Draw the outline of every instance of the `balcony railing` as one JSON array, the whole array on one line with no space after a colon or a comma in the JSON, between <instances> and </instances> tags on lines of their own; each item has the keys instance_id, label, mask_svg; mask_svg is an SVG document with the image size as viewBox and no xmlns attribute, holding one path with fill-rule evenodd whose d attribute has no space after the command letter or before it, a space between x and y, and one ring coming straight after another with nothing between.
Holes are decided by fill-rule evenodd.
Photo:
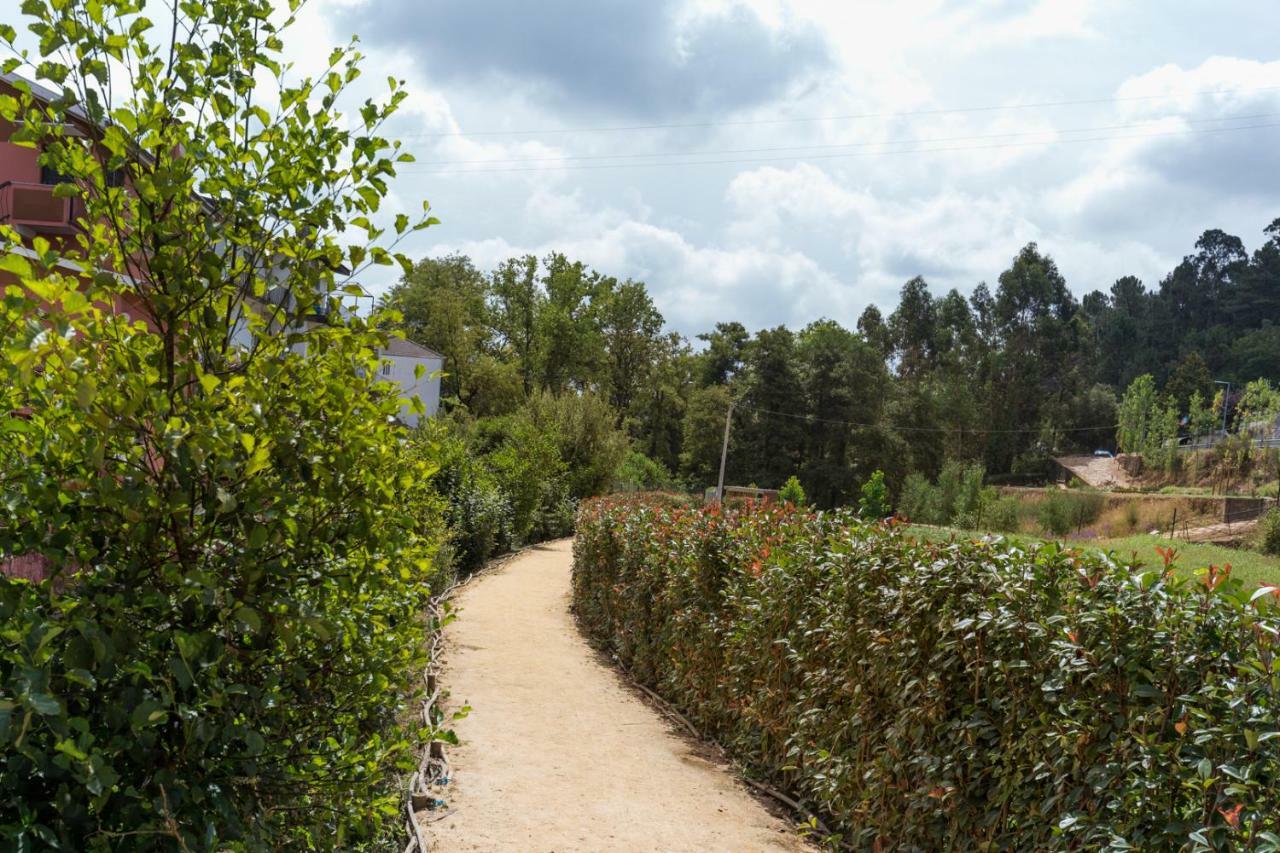
<instances>
[{"instance_id":1,"label":"balcony railing","mask_svg":"<svg viewBox=\"0 0 1280 853\"><path fill-rule=\"evenodd\" d=\"M76 230L77 206L73 198L58 198L53 195L54 186L45 184L8 181L0 183L0 224L23 226L42 233L70 234Z\"/></svg>"}]
</instances>

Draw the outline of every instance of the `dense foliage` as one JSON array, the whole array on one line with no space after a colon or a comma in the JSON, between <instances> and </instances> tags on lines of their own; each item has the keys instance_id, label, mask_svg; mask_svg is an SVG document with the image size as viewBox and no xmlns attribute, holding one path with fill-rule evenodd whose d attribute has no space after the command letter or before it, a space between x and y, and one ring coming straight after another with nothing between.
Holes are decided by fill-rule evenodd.
<instances>
[{"instance_id":1,"label":"dense foliage","mask_svg":"<svg viewBox=\"0 0 1280 853\"><path fill-rule=\"evenodd\" d=\"M573 578L573 603L583 628L638 678L672 701L749 766L819 810L854 846L878 849L1280 849L1280 748L1277 637L1280 631L1265 588L1255 594L1214 566L1194 581L1176 579L1164 564L1144 567L1046 545L1019 547L989 542L920 543L895 526L865 525L849 513L812 513L785 507L691 510L629 500L593 501L580 514Z\"/></svg>"},{"instance_id":2,"label":"dense foliage","mask_svg":"<svg viewBox=\"0 0 1280 853\"><path fill-rule=\"evenodd\" d=\"M478 569L488 559L528 543L570 535L579 500L605 492L622 478L635 488L649 489L670 487L670 477L658 464L629 448L626 435L615 428L613 412L605 402L588 393L555 396L539 392L514 413L469 420L460 413L425 423L414 436L411 444L440 459L440 471L433 483L445 501L450 549L447 560L462 575Z\"/></svg>"},{"instance_id":3,"label":"dense foliage","mask_svg":"<svg viewBox=\"0 0 1280 853\"><path fill-rule=\"evenodd\" d=\"M1266 242L1250 256L1239 239L1215 230L1205 232L1190 255L1153 290L1131 276L1077 300L1052 258L1032 243L1020 250L992 288L980 283L967 298L955 290L936 297L922 277L905 282L896 308L886 316L872 305L858 318L821 319L797 331L782 326L750 331L738 322L719 322L692 342L663 329L663 318L640 282L617 280L557 254L512 259L485 273L461 256L421 260L392 291L386 302L405 313L405 334L449 356L446 387L454 405L479 416L515 411L537 389L558 395L590 389L608 401L638 450L698 490L716 482L726 409L735 402L726 480L778 489L795 474L812 503L824 507L853 503L872 470L881 468L894 498L911 472L935 479L948 460L981 464L993 479L1013 481L1039 479L1052 472L1051 453L1116 448L1119 397L1134 379L1149 373L1150 396L1140 414L1131 406L1118 445L1149 457L1156 469L1172 469L1178 461L1171 441L1187 433L1208 432L1226 416L1232 429L1256 421L1278 397L1246 384L1261 379L1280 383L1280 300L1280 219L1265 230ZM1233 382L1229 396L1214 381Z\"/></svg>"},{"instance_id":4,"label":"dense foliage","mask_svg":"<svg viewBox=\"0 0 1280 853\"><path fill-rule=\"evenodd\" d=\"M423 605L431 590L443 508L427 490L435 464L430 452L404 454L394 391L375 382L386 337L363 320L338 320L345 273L393 259L373 218L400 156L377 132L404 96L395 80L388 100L364 102L348 123L334 103L358 72L357 53L339 48L321 79L289 82L279 56L286 19L268 4L230 0L177 4L159 36L133 0L25 5L42 54L30 60L57 90L51 99L19 83L17 97L0 97L0 113L19 144L38 146L41 165L63 178L56 194L76 198L80 231L54 243L2 226L4 280L0 327L0 558L40 559L51 576L38 582L0 577L0 845L6 849L106 850L358 849L402 830L400 775L414 765L419 732L405 724L425 661ZM431 222L425 215L386 227L401 236ZM109 80L121 72L132 82L123 95ZM12 47L14 32L5 24L0 39Z\"/></svg>"}]
</instances>

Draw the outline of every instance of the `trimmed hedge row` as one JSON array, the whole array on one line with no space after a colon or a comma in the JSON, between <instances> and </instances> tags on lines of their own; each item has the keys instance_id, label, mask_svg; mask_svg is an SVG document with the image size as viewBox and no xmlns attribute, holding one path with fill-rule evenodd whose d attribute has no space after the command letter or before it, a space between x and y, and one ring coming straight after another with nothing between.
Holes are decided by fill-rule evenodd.
<instances>
[{"instance_id":1,"label":"trimmed hedge row","mask_svg":"<svg viewBox=\"0 0 1280 853\"><path fill-rule=\"evenodd\" d=\"M1163 565L1150 568L1050 545L1023 547L987 542L919 543L895 525L863 525L851 513L812 513L778 506L691 510L643 501L592 501L580 513L574 563L573 604L584 630L642 681L669 699L739 758L828 817L852 846L899 849L1192 848L1280 849L1280 658L1276 654L1280 626L1264 589L1255 593L1214 567L1193 581L1178 579Z\"/></svg>"}]
</instances>

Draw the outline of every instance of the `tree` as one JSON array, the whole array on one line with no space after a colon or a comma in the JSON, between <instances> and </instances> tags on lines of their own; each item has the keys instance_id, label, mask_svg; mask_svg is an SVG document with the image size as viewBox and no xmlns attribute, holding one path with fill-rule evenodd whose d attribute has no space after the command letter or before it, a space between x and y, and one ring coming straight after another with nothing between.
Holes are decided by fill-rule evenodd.
<instances>
[{"instance_id":1,"label":"tree","mask_svg":"<svg viewBox=\"0 0 1280 853\"><path fill-rule=\"evenodd\" d=\"M402 152L379 132L406 96L395 79L385 100L365 101L347 121L337 104L360 70L353 47L335 49L319 77L293 81L280 53L292 17L265 3L221 0L175 5L161 28L140 15L141 3L25 3L40 54L27 58L55 94L49 99L19 81L17 97L0 97L0 117L19 143L38 146L40 163L65 179L56 191L83 211L75 234L52 243L0 225L8 281L0 308L0 503L0 554L43 557L54 577L36 584L0 577L0 743L0 837L8 849L247 849L362 846L399 823L403 772L417 763L403 721L419 688L424 656L422 611L430 591L440 514L427 486L435 459L404 451L393 391L378 383L379 319L341 318L338 300L370 264L407 263L393 243L433 221L429 216L379 215ZM2 26L0 40L18 57L13 28Z\"/></svg>"},{"instance_id":2,"label":"tree","mask_svg":"<svg viewBox=\"0 0 1280 853\"><path fill-rule=\"evenodd\" d=\"M990 377L988 423L1001 432L990 432L987 447L988 468L1005 471L1016 457L1026 452L1048 453L1054 448L1034 446L1036 436L1026 429L1040 426L1045 411L1063 405L1082 386L1082 366L1078 357L1080 329L1075 322L1077 306L1053 260L1031 243L1022 249L1009 269L1000 275L993 314L1001 347Z\"/></svg>"},{"instance_id":3,"label":"tree","mask_svg":"<svg viewBox=\"0 0 1280 853\"><path fill-rule=\"evenodd\" d=\"M1214 407L1206 404L1205 400L1199 391L1192 393L1188 403L1188 429L1193 437L1208 435L1218 430L1220 422Z\"/></svg>"},{"instance_id":4,"label":"tree","mask_svg":"<svg viewBox=\"0 0 1280 853\"><path fill-rule=\"evenodd\" d=\"M935 304L937 323L933 345L939 364L952 371L967 371L979 355L978 334L969 305L961 294L953 289Z\"/></svg>"},{"instance_id":5,"label":"tree","mask_svg":"<svg viewBox=\"0 0 1280 853\"><path fill-rule=\"evenodd\" d=\"M778 498L781 502L795 506L802 506L806 503L806 498L804 490L798 478L794 474L788 478L779 491Z\"/></svg>"},{"instance_id":6,"label":"tree","mask_svg":"<svg viewBox=\"0 0 1280 853\"><path fill-rule=\"evenodd\" d=\"M694 488L714 485L717 481L725 421L731 398L729 390L720 384L695 389L691 394L683 422L683 437L680 455L680 469L682 477ZM729 448L729 462L736 465L738 458L736 437L732 432Z\"/></svg>"},{"instance_id":7,"label":"tree","mask_svg":"<svg viewBox=\"0 0 1280 853\"><path fill-rule=\"evenodd\" d=\"M1269 431L1280 411L1280 390L1274 389L1266 379L1257 379L1246 384L1244 391L1236 404L1236 430L1252 429L1256 426Z\"/></svg>"},{"instance_id":8,"label":"tree","mask_svg":"<svg viewBox=\"0 0 1280 853\"><path fill-rule=\"evenodd\" d=\"M477 391L472 382L477 363L491 348L491 326L488 316L488 281L466 256L456 254L436 259L422 259L413 266L381 301L381 307L399 312L403 319L399 326L406 338L438 351L445 357L445 373L441 381L442 397L457 397L466 406L473 402Z\"/></svg>"},{"instance_id":9,"label":"tree","mask_svg":"<svg viewBox=\"0 0 1280 853\"><path fill-rule=\"evenodd\" d=\"M1162 409L1154 378L1149 374L1144 374L1133 381L1126 390L1118 410L1117 441L1120 451L1128 453L1143 453L1148 447L1150 438L1154 429L1154 423Z\"/></svg>"},{"instance_id":10,"label":"tree","mask_svg":"<svg viewBox=\"0 0 1280 853\"><path fill-rule=\"evenodd\" d=\"M1230 350L1230 360L1232 367L1230 374L1238 384L1253 378L1265 378L1280 384L1280 324L1265 322L1261 327L1240 336L1233 343Z\"/></svg>"},{"instance_id":11,"label":"tree","mask_svg":"<svg viewBox=\"0 0 1280 853\"><path fill-rule=\"evenodd\" d=\"M605 377L610 403L614 407L618 427L632 411L633 404L646 384L651 381L653 368L658 356L663 319L650 298L643 283L627 281L603 289L598 296L601 303L596 312L599 322L606 366Z\"/></svg>"},{"instance_id":12,"label":"tree","mask_svg":"<svg viewBox=\"0 0 1280 853\"><path fill-rule=\"evenodd\" d=\"M893 353L893 338L890 330L877 306L873 305L868 305L858 319L857 326L858 333L881 354L882 358L887 359Z\"/></svg>"},{"instance_id":13,"label":"tree","mask_svg":"<svg viewBox=\"0 0 1280 853\"><path fill-rule=\"evenodd\" d=\"M492 297L491 314L494 328L513 361L518 365L525 396L532 392L542 354L539 337L540 317L546 298L537 281L537 260L533 255L528 255L521 258L513 258L501 264L492 276Z\"/></svg>"},{"instance_id":14,"label":"tree","mask_svg":"<svg viewBox=\"0 0 1280 853\"><path fill-rule=\"evenodd\" d=\"M707 343L707 347L701 355L701 368L699 379L700 385L727 385L742 367L750 337L744 326L737 322L720 322L715 325L714 331L697 335L698 339Z\"/></svg>"},{"instance_id":15,"label":"tree","mask_svg":"<svg viewBox=\"0 0 1280 853\"><path fill-rule=\"evenodd\" d=\"M906 282L902 289L898 306L890 316L888 322L898 360L898 372L900 376L910 378L922 376L934 365L934 346L937 336L937 322L935 305L927 284L923 278L918 276Z\"/></svg>"},{"instance_id":16,"label":"tree","mask_svg":"<svg viewBox=\"0 0 1280 853\"><path fill-rule=\"evenodd\" d=\"M870 520L886 518L889 514L888 492L885 484L883 471L876 469L862 486L859 502L859 513L862 518Z\"/></svg>"},{"instance_id":17,"label":"tree","mask_svg":"<svg viewBox=\"0 0 1280 853\"><path fill-rule=\"evenodd\" d=\"M735 457L735 471L747 481L757 483L769 488L777 488L799 466L804 446L804 423L798 419L805 411L796 355L795 335L784 327L758 331L747 350L745 370L740 378L742 406L736 428L739 453Z\"/></svg>"},{"instance_id":18,"label":"tree","mask_svg":"<svg viewBox=\"0 0 1280 853\"><path fill-rule=\"evenodd\" d=\"M536 330L539 340L539 357L540 387L557 394L569 390L582 390L596 383L605 360L598 315L600 304L617 283L590 270L580 262L571 262L563 254L553 253L544 260L542 284L545 296L536 324Z\"/></svg>"},{"instance_id":19,"label":"tree","mask_svg":"<svg viewBox=\"0 0 1280 853\"><path fill-rule=\"evenodd\" d=\"M690 351L688 344L678 333L670 332L657 340L654 362L649 374L649 381L641 387L639 397L632 415L631 430L637 444L645 454L673 471L679 470L683 422L690 394L694 385L696 358Z\"/></svg>"},{"instance_id":20,"label":"tree","mask_svg":"<svg viewBox=\"0 0 1280 853\"><path fill-rule=\"evenodd\" d=\"M1193 394L1198 394L1203 398L1209 396L1213 389L1213 381L1206 364L1198 352L1193 351L1181 360L1164 385L1164 392L1180 410L1185 410Z\"/></svg>"},{"instance_id":21,"label":"tree","mask_svg":"<svg viewBox=\"0 0 1280 853\"><path fill-rule=\"evenodd\" d=\"M1238 327L1245 327L1261 324L1280 324L1280 217L1263 230L1269 239L1256 250L1248 266L1238 273L1228 310L1234 324Z\"/></svg>"},{"instance_id":22,"label":"tree","mask_svg":"<svg viewBox=\"0 0 1280 853\"><path fill-rule=\"evenodd\" d=\"M796 349L807 412L811 417L807 427L801 476L811 503L821 507L828 507L852 501L859 479L875 467L879 450L878 428L888 376L878 352L868 343L830 319L810 323L799 335Z\"/></svg>"}]
</instances>

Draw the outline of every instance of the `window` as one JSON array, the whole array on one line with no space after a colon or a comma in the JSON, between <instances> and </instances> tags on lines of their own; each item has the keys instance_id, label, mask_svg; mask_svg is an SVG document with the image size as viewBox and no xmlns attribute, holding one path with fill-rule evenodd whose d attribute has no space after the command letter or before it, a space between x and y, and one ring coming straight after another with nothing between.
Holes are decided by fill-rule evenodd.
<instances>
[{"instance_id":1,"label":"window","mask_svg":"<svg viewBox=\"0 0 1280 853\"><path fill-rule=\"evenodd\" d=\"M49 166L41 166L40 177L40 183L44 185L55 185L70 182L70 179L60 173L55 169Z\"/></svg>"},{"instance_id":2,"label":"window","mask_svg":"<svg viewBox=\"0 0 1280 853\"><path fill-rule=\"evenodd\" d=\"M391 375L391 370L392 364L388 361L384 361L382 365L382 375L387 376Z\"/></svg>"}]
</instances>

